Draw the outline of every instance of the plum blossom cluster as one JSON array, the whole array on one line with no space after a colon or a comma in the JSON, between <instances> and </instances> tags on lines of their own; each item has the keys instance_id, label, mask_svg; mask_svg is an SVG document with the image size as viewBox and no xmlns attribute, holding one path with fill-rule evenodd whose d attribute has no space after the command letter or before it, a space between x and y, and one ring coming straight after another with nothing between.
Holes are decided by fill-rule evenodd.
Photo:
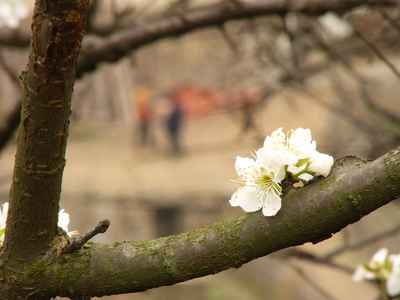
<instances>
[{"instance_id":1,"label":"plum blossom cluster","mask_svg":"<svg viewBox=\"0 0 400 300\"><path fill-rule=\"evenodd\" d=\"M291 131L286 135L283 132L281 127L265 138L263 147L253 153L254 159L237 156L235 166L239 179L234 181L241 184L229 201L232 206L240 206L245 212L253 212L262 209L262 213L266 216L274 216L281 209L281 198L282 190L281 183L284 179L289 177L295 181L294 187L300 187L315 177L321 175L326 177L329 173L334 162L333 157L316 151L316 142L312 138L310 129L299 128Z\"/></svg>"},{"instance_id":2,"label":"plum blossom cluster","mask_svg":"<svg viewBox=\"0 0 400 300\"><path fill-rule=\"evenodd\" d=\"M374 280L380 282L382 290L386 299L388 294L391 298L392 297L400 295L400 254L392 255L388 255L388 248L381 248L375 253L369 262L358 266L355 272L352 277L353 281Z\"/></svg>"},{"instance_id":3,"label":"plum blossom cluster","mask_svg":"<svg viewBox=\"0 0 400 300\"><path fill-rule=\"evenodd\" d=\"M21 19L27 18L29 14L27 6L20 0L0 0L0 28L2 27L17 28L19 25Z\"/></svg>"},{"instance_id":4,"label":"plum blossom cluster","mask_svg":"<svg viewBox=\"0 0 400 300\"><path fill-rule=\"evenodd\" d=\"M64 211L66 210L63 209L59 211L58 218L58 227L61 227L70 237L73 235L78 234L78 231L68 231L68 227L70 219L69 214ZM3 210L0 209L0 245L1 247L4 240L4 237L6 225L8 210L8 206L10 205L6 201L3 205Z\"/></svg>"}]
</instances>

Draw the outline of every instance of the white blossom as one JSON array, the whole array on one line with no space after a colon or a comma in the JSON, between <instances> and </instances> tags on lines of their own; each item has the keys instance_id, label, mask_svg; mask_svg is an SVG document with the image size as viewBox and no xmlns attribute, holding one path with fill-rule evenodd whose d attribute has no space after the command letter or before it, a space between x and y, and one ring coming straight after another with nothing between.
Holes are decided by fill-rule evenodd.
<instances>
[{"instance_id":1,"label":"white blossom","mask_svg":"<svg viewBox=\"0 0 400 300\"><path fill-rule=\"evenodd\" d=\"M324 176L324 177L328 176L333 165L334 161L333 157L329 155L320 153L316 150L311 156L307 167L308 171L314 172L314 176Z\"/></svg>"},{"instance_id":2,"label":"white blossom","mask_svg":"<svg viewBox=\"0 0 400 300\"><path fill-rule=\"evenodd\" d=\"M324 29L329 38L336 40L347 38L352 34L353 30L353 29L350 23L344 19L339 17L338 15L332 12L328 12L322 16L318 18L321 25Z\"/></svg>"},{"instance_id":3,"label":"white blossom","mask_svg":"<svg viewBox=\"0 0 400 300\"><path fill-rule=\"evenodd\" d=\"M69 232L68 229L70 218L68 213L66 213L64 209L63 209L59 211L58 218L58 226L62 228L70 237L73 235L78 234L78 231L73 231ZM5 231L9 205L7 201L3 204L3 208L2 212L0 209L0 247L4 241L4 237Z\"/></svg>"},{"instance_id":4,"label":"white blossom","mask_svg":"<svg viewBox=\"0 0 400 300\"><path fill-rule=\"evenodd\" d=\"M6 225L8 210L8 202L5 202L3 205L3 210L0 209L0 245L2 244L4 240L4 236Z\"/></svg>"},{"instance_id":5,"label":"white blossom","mask_svg":"<svg viewBox=\"0 0 400 300\"><path fill-rule=\"evenodd\" d=\"M308 159L314 152L316 148L316 144L315 141L312 141L311 133L310 129L299 128L293 131L292 129L286 136L282 131L282 128L277 129L271 135L266 138L264 142L264 148L280 152L281 153L289 152L296 156L298 160L297 163L301 163L303 159Z\"/></svg>"},{"instance_id":6,"label":"white blossom","mask_svg":"<svg viewBox=\"0 0 400 300\"><path fill-rule=\"evenodd\" d=\"M238 182L242 184L233 195L229 201L232 206L239 206L247 212L253 212L262 209L264 216L274 216L281 209L281 200L280 196L282 192L281 181L288 177L293 178L299 181L294 184L295 187L303 186L308 181L319 175L327 176L333 164L333 158L328 155L319 153L316 149L316 142L312 140L310 129L299 128L285 135L282 131L281 127L266 138L263 145L254 155L255 160L250 158L237 157L235 167L239 177Z\"/></svg>"},{"instance_id":7,"label":"white blossom","mask_svg":"<svg viewBox=\"0 0 400 300\"><path fill-rule=\"evenodd\" d=\"M371 280L380 278L383 273L388 254L388 248L381 248L375 253L369 262L358 266L352 278L355 281Z\"/></svg>"},{"instance_id":8,"label":"white blossom","mask_svg":"<svg viewBox=\"0 0 400 300\"><path fill-rule=\"evenodd\" d=\"M0 27L4 27L4 26L12 28L16 28L19 26L20 20L25 18L29 15L28 9L24 3L19 0L0 0Z\"/></svg>"},{"instance_id":9,"label":"white blossom","mask_svg":"<svg viewBox=\"0 0 400 300\"><path fill-rule=\"evenodd\" d=\"M303 186L305 182L312 180L315 176L319 176L321 175L326 177L329 173L334 162L333 157L326 154L319 153L316 149L316 142L312 140L311 130L307 129L299 128L293 131L292 129L286 136L282 131L281 127L266 138L264 142L264 148L279 152L282 156L292 155L296 157L296 161L288 165L287 171L293 174L294 178L301 180L300 184L296 186Z\"/></svg>"},{"instance_id":10,"label":"white blossom","mask_svg":"<svg viewBox=\"0 0 400 300\"><path fill-rule=\"evenodd\" d=\"M352 278L354 281L373 280L378 280L385 286L387 294L391 296L396 296L400 294L400 254L394 255L388 255L388 248L381 248L375 253L369 262L358 266Z\"/></svg>"},{"instance_id":11,"label":"white blossom","mask_svg":"<svg viewBox=\"0 0 400 300\"><path fill-rule=\"evenodd\" d=\"M78 234L78 231L73 231L69 232L68 229L68 227L70 220L69 214L65 212L65 209L63 209L59 211L58 218L58 226L60 227L70 236Z\"/></svg>"},{"instance_id":12,"label":"white blossom","mask_svg":"<svg viewBox=\"0 0 400 300\"><path fill-rule=\"evenodd\" d=\"M242 184L232 196L229 202L233 206L239 206L247 212L253 212L262 209L264 216L274 216L281 209L281 188L280 183L285 176L284 167L286 163L283 157L276 152L271 151L261 148L256 152L256 160L248 158L237 157L235 165L239 178L238 182Z\"/></svg>"},{"instance_id":13,"label":"white blossom","mask_svg":"<svg viewBox=\"0 0 400 300\"><path fill-rule=\"evenodd\" d=\"M389 260L391 264L391 273L388 279L387 278L386 287L387 291L390 296L396 296L400 294L400 254L396 254L398 255L389 255L388 261Z\"/></svg>"}]
</instances>

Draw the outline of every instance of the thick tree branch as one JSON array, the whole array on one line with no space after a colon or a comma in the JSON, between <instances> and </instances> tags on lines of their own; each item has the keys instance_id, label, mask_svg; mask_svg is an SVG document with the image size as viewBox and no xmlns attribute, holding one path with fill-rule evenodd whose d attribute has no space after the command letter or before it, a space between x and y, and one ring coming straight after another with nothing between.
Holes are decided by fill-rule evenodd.
<instances>
[{"instance_id":1,"label":"thick tree branch","mask_svg":"<svg viewBox=\"0 0 400 300\"><path fill-rule=\"evenodd\" d=\"M55 254L48 261L49 265L39 274L38 282L42 282L56 294L64 296L87 295L96 296L143 291L147 289L165 285L169 285L199 277L217 273L230 268L237 268L253 259L267 255L278 250L310 242L317 243L328 238L345 227L380 207L400 197L400 147L378 159L368 162L352 157L346 157L336 162L334 169L329 177L318 179L302 189L291 189L283 195L283 206L277 216L267 218L259 212L245 214L240 217L188 232L145 242L125 242L106 245L88 244L79 252L57 258Z\"/></svg>"},{"instance_id":2,"label":"thick tree branch","mask_svg":"<svg viewBox=\"0 0 400 300\"><path fill-rule=\"evenodd\" d=\"M23 270L47 249L57 234L58 205L60 196L62 175L65 163L65 154L70 112L70 104L75 77L76 63L85 26L87 0L51 1L41 0L36 3L32 28L32 43L27 68L21 76L24 87L24 96L22 108L22 121L20 127L13 179L10 195L10 208L8 213L5 239L3 248L9 268Z\"/></svg>"}]
</instances>

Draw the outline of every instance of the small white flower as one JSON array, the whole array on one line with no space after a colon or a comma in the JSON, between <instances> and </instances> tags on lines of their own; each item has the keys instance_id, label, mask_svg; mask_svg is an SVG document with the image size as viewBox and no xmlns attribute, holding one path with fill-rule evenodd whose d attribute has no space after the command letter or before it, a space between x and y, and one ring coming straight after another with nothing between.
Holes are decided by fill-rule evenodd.
<instances>
[{"instance_id":1,"label":"small white flower","mask_svg":"<svg viewBox=\"0 0 400 300\"><path fill-rule=\"evenodd\" d=\"M315 151L310 158L307 169L315 174L313 175L316 176L324 176L324 177L328 176L333 165L334 161L333 157L329 155L320 153L317 151Z\"/></svg>"},{"instance_id":2,"label":"small white flower","mask_svg":"<svg viewBox=\"0 0 400 300\"><path fill-rule=\"evenodd\" d=\"M376 252L368 263L361 265L357 267L355 272L352 277L353 281L358 281L369 280L380 279L387 275L385 270L387 257L388 253L388 248L381 248Z\"/></svg>"},{"instance_id":3,"label":"small white flower","mask_svg":"<svg viewBox=\"0 0 400 300\"><path fill-rule=\"evenodd\" d=\"M73 231L69 232L68 229L70 218L68 213L64 212L65 210L63 209L59 211L58 218L58 226L62 228L70 237L73 235L78 234L78 231ZM0 246L1 246L4 240L4 235L6 226L6 222L8 213L8 207L9 205L7 201L3 205L3 211L0 210Z\"/></svg>"},{"instance_id":4,"label":"small white flower","mask_svg":"<svg viewBox=\"0 0 400 300\"><path fill-rule=\"evenodd\" d=\"M333 157L316 152L316 143L312 139L310 130L301 128L291 131L286 136L282 131L282 127L272 133L271 136L267 136L264 142L264 147L259 149L254 155L255 160L250 158L237 157L235 165L239 178L238 182L242 184L233 195L229 201L232 206L240 206L247 212L252 212L261 209L265 216L273 216L278 212L281 207L281 181L286 178L295 179L299 182L294 183L294 187L301 187L308 181L319 175L327 176L333 163Z\"/></svg>"},{"instance_id":5,"label":"small white flower","mask_svg":"<svg viewBox=\"0 0 400 300\"><path fill-rule=\"evenodd\" d=\"M352 278L354 281L371 280L377 280L384 284L385 284L387 294L393 297L400 294L400 254L388 256L388 252L387 248L381 248L373 255L372 259L368 263L358 266Z\"/></svg>"},{"instance_id":6,"label":"small white flower","mask_svg":"<svg viewBox=\"0 0 400 300\"><path fill-rule=\"evenodd\" d=\"M68 227L70 220L69 214L65 212L64 213L65 209L63 209L59 211L58 218L58 226L60 227L70 236L78 234L78 231L73 231L69 232L68 229Z\"/></svg>"},{"instance_id":7,"label":"small white flower","mask_svg":"<svg viewBox=\"0 0 400 300\"><path fill-rule=\"evenodd\" d=\"M390 255L388 259L391 263L391 273L388 279L387 278L386 287L387 291L390 296L396 296L400 294L400 254L396 254L398 255Z\"/></svg>"},{"instance_id":8,"label":"small white flower","mask_svg":"<svg viewBox=\"0 0 400 300\"><path fill-rule=\"evenodd\" d=\"M332 12L329 12L324 15L318 18L320 23L325 30L328 35L331 39L338 40L349 37L352 33L353 29L350 23L342 18L341 18L336 14Z\"/></svg>"},{"instance_id":9,"label":"small white flower","mask_svg":"<svg viewBox=\"0 0 400 300\"><path fill-rule=\"evenodd\" d=\"M23 19L27 17L29 13L28 14L28 9L24 3L23 3L19 0L0 0L0 27L6 26L12 28L17 28L21 19Z\"/></svg>"},{"instance_id":10,"label":"small white flower","mask_svg":"<svg viewBox=\"0 0 400 300\"><path fill-rule=\"evenodd\" d=\"M308 159L314 152L316 148L316 144L315 141L312 141L311 133L310 129L299 128L295 130L291 130L290 134L286 135L282 132L282 128L277 129L271 135L266 138L264 142L264 148L276 151L282 151L291 153L295 155L300 163L301 163L303 159Z\"/></svg>"},{"instance_id":11,"label":"small white flower","mask_svg":"<svg viewBox=\"0 0 400 300\"><path fill-rule=\"evenodd\" d=\"M266 216L274 216L281 209L281 188L280 183L285 175L282 157L273 152L267 153L263 148L257 151L256 161L249 158L237 157L235 165L242 186L238 188L229 201L232 206L239 206L247 212L253 212L262 209L263 214Z\"/></svg>"},{"instance_id":12,"label":"small white flower","mask_svg":"<svg viewBox=\"0 0 400 300\"><path fill-rule=\"evenodd\" d=\"M0 245L2 244L4 240L4 236L6 225L8 210L8 206L9 206L8 202L5 202L3 205L3 210L2 212L0 208Z\"/></svg>"}]
</instances>

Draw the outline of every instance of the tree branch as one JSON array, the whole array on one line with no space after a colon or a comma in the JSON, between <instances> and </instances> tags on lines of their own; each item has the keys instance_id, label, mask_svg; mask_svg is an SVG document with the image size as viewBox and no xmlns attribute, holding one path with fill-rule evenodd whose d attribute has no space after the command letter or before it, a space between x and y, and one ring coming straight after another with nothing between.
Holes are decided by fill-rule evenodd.
<instances>
[{"instance_id":1,"label":"tree branch","mask_svg":"<svg viewBox=\"0 0 400 300\"><path fill-rule=\"evenodd\" d=\"M82 248L84 245L86 243L92 238L96 235L100 233L105 233L108 228L110 224L110 221L106 219L107 220L102 220L95 228L83 236L79 238L74 240L71 244L64 248L62 254L68 254L78 250Z\"/></svg>"},{"instance_id":2,"label":"tree branch","mask_svg":"<svg viewBox=\"0 0 400 300\"><path fill-rule=\"evenodd\" d=\"M109 38L100 40L86 48L80 55L76 78L80 78L84 73L94 71L100 62L115 62L127 55L138 48L147 45L163 38L181 35L199 29L212 26L222 26L226 21L250 18L275 14L286 14L289 12L299 12L316 15L321 15L329 11L342 13L361 5L365 5L365 0L327 0L323 1L317 0L277 0L271 1L256 0L243 2L236 0L234 5L232 1L222 1L215 5L211 5L203 8L185 12L185 15L177 15L165 17L135 26L115 34ZM391 6L399 4L397 0L370 0L367 5L389 5Z\"/></svg>"},{"instance_id":3,"label":"tree branch","mask_svg":"<svg viewBox=\"0 0 400 300\"><path fill-rule=\"evenodd\" d=\"M24 88L24 96L22 108L22 121L20 127L12 187L10 193L10 206L7 219L7 225L4 244L4 251L9 267L18 270L23 270L47 249L57 235L58 204L60 199L62 175L65 163L65 154L70 112L70 104L75 77L76 63L85 26L87 0L50 1L42 0L36 3L32 28L32 43L27 68L21 76Z\"/></svg>"},{"instance_id":4,"label":"tree branch","mask_svg":"<svg viewBox=\"0 0 400 300\"><path fill-rule=\"evenodd\" d=\"M53 255L47 267L40 275L37 282L42 282L56 294L63 296L77 296L70 291L80 291L83 295L100 296L122 293L138 292L160 286L169 285L199 277L217 273L230 268L238 268L253 259L267 255L281 249L303 244L307 242L317 243L328 238L345 227L380 207L400 197L400 147L377 160L368 162L352 157L346 157L336 162L330 177L316 180L304 188L288 190L283 196L283 207L276 217L264 217L260 212L248 213L237 218L188 232L145 242L127 242L104 245L88 243L81 251L66 255L58 259ZM64 276L72 273L75 276Z\"/></svg>"},{"instance_id":5,"label":"tree branch","mask_svg":"<svg viewBox=\"0 0 400 300\"><path fill-rule=\"evenodd\" d=\"M161 15L154 21L144 21L137 25L125 29L106 38L101 38L97 36L88 36L83 40L81 52L78 63L76 77L81 78L85 73L94 71L101 62L116 62L137 49L167 37L177 36L191 32L198 29L214 26L220 27L228 21L275 14L284 15L289 12L299 12L316 15L321 15L329 11L343 13L356 7L366 4L364 0L281 0L267 1L255 0L246 2L232 1L222 1L216 5L212 5L188 11L183 15ZM13 123L15 127L7 127L0 130L0 140L4 140L0 146L0 150L17 126ZM368 6L380 5L394 6L398 4L398 0L370 0ZM3 38L11 40L2 40L2 35L0 30L0 42L7 44L13 43L17 37L12 35ZM7 119L14 120L19 120L18 112L12 111ZM16 44L29 45L28 35L25 35L25 42L17 41Z\"/></svg>"}]
</instances>

